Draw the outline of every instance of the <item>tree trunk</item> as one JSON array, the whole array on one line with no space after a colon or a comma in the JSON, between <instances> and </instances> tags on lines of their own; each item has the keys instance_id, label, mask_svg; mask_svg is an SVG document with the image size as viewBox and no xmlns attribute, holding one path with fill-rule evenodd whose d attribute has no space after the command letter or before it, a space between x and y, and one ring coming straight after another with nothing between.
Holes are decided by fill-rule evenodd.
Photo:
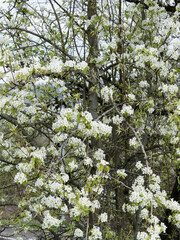
<instances>
[{"instance_id":1,"label":"tree trunk","mask_svg":"<svg viewBox=\"0 0 180 240\"><path fill-rule=\"evenodd\" d=\"M166 232L161 234L161 239L164 240L180 240L180 232L178 228L175 225L168 221L168 218L172 213L168 208L165 212L165 217L164 222L167 227ZM171 198L172 198L176 201L180 203L180 190L179 183L178 179L180 178L180 170L178 170L175 183L171 194Z\"/></svg>"},{"instance_id":2,"label":"tree trunk","mask_svg":"<svg viewBox=\"0 0 180 240\"><path fill-rule=\"evenodd\" d=\"M87 30L88 39L89 47L89 54L88 58L90 70L90 76L91 76L89 89L88 90L88 110L92 115L93 119L96 119L98 116L97 110L98 108L98 97L96 92L96 88L98 83L98 75L97 70L95 64L91 63L91 60L97 57L98 55L98 39L96 30L95 25L95 23L91 23ZM97 15L97 5L96 0L88 0L88 11L87 9L88 14L88 18L89 20L93 17L91 16ZM94 215L91 211L89 214L89 229L92 229L94 224ZM91 138L91 145L92 149L94 149L98 147L98 142L95 138ZM95 169L96 168L92 167L91 171L91 175L95 173Z\"/></svg>"}]
</instances>

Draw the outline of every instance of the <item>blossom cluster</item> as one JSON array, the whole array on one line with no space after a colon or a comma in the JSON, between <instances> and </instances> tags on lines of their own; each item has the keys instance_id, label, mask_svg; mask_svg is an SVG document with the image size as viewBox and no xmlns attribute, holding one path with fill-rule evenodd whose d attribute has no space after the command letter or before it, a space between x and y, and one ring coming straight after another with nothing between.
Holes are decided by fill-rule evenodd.
<instances>
[{"instance_id":1,"label":"blossom cluster","mask_svg":"<svg viewBox=\"0 0 180 240\"><path fill-rule=\"evenodd\" d=\"M0 36L1 51L0 56L0 79L1 83L0 102L1 122L0 137L1 159L0 165L2 174L11 173L15 185L23 184L23 197L19 204L20 217L24 226L29 226L29 222L39 218L44 234L55 234L64 231L70 233L72 238L81 238L85 236L90 240L123 238L123 236L109 236L111 227L115 228L115 221L116 207L114 203L114 196L120 184L129 189L127 202L123 204L123 211L133 214L138 214L143 223L137 234L137 240L160 239L160 234L166 232L166 226L159 218L158 208L168 209L172 212L168 220L180 229L180 204L169 197L162 188L160 174L165 181L166 175L171 177L175 172L180 161L179 136L180 115L179 86L179 54L180 42L178 38L180 26L179 21L180 5L175 6L174 13L170 14L155 1L144 0L144 3L148 6L142 14L146 15L141 20L141 3L137 4L129 3L124 10L123 19L120 26L117 15L118 1L111 1L110 8L105 0L98 4L97 13L90 17L85 11L89 6L79 13L80 1L75 1L73 8L74 14L70 13L71 0L63 1L61 7L57 4L53 11L39 5L37 9L28 8L25 0L23 4L24 13L19 17L20 8L13 8L16 14L9 9L9 19L6 13L0 8L1 15L0 24L6 34L13 37L13 41L6 41ZM96 114L91 110L89 98L92 88L97 98L94 106ZM35 37L42 37L39 47L32 46L33 39L29 38L31 31ZM94 50L90 43L90 38L94 38L96 43L96 36L98 44L97 53L91 54ZM89 214L95 214L94 225L89 229ZM111 209L104 205L105 198L110 199ZM84 48L77 46L77 42L84 43ZM131 169L125 169L128 163L132 163ZM30 12L31 22L27 22L27 17ZM18 34L12 34L13 25ZM133 186L127 186L133 178ZM18 37L18 44L13 45ZM135 163L139 157L142 161ZM7 178L8 183L12 180Z\"/></svg>"},{"instance_id":2,"label":"blossom cluster","mask_svg":"<svg viewBox=\"0 0 180 240\"><path fill-rule=\"evenodd\" d=\"M49 211L48 210L44 212L44 216L45 216L43 221L42 228L44 229L48 229L52 227L52 226L59 227L62 221L57 219L58 218L55 218L51 215Z\"/></svg>"},{"instance_id":3,"label":"blossom cluster","mask_svg":"<svg viewBox=\"0 0 180 240\"><path fill-rule=\"evenodd\" d=\"M139 160L136 164L136 169L141 170L143 175L138 176L133 183L131 192L129 198L130 204L123 204L123 210L131 213L132 214L136 213L136 211L140 210L140 217L145 220L149 226L147 228L147 232L138 232L137 237L138 240L145 239L160 239L160 234L166 231L166 227L164 223L159 220L157 216L153 215L152 209L156 209L158 206L163 205L170 210L175 212L175 214L169 217L170 222L172 220L178 227L180 223L179 219L180 204L172 199L170 200L167 199L167 193L163 190L161 192L160 184L160 180L159 176L155 175L152 170L149 166L144 166ZM147 186L145 186L145 177L149 175L149 182ZM147 209L151 209L151 213L149 210Z\"/></svg>"},{"instance_id":4,"label":"blossom cluster","mask_svg":"<svg viewBox=\"0 0 180 240\"><path fill-rule=\"evenodd\" d=\"M111 100L113 99L113 92L114 92L112 87L104 86L101 90L101 95L105 103L107 103Z\"/></svg>"},{"instance_id":5,"label":"blossom cluster","mask_svg":"<svg viewBox=\"0 0 180 240\"><path fill-rule=\"evenodd\" d=\"M111 134L112 128L112 127L99 121L92 120L92 116L89 112L85 111L86 112L79 113L79 111L70 109L62 109L59 116L58 116L56 120L53 124L53 129L57 131L64 129L70 130L71 129L78 128L79 132L80 132L84 135L89 136L95 136L93 137L102 136L106 136L110 134ZM60 140L59 138L58 136L58 140Z\"/></svg>"}]
</instances>

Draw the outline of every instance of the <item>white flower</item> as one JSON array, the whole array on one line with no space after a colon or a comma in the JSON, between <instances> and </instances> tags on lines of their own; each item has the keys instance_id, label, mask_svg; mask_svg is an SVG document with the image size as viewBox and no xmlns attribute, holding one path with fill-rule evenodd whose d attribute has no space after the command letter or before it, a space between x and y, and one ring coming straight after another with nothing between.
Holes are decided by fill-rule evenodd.
<instances>
[{"instance_id":1,"label":"white flower","mask_svg":"<svg viewBox=\"0 0 180 240\"><path fill-rule=\"evenodd\" d=\"M154 108L150 107L152 108L149 108L148 111L149 113L153 113L154 112Z\"/></svg>"},{"instance_id":2,"label":"white flower","mask_svg":"<svg viewBox=\"0 0 180 240\"><path fill-rule=\"evenodd\" d=\"M68 212L68 208L66 204L62 207L61 206L61 211L65 212L66 214Z\"/></svg>"},{"instance_id":3,"label":"white flower","mask_svg":"<svg viewBox=\"0 0 180 240\"><path fill-rule=\"evenodd\" d=\"M92 203L92 212L96 211L95 210L95 209L99 209L100 208L100 204L98 200L94 200Z\"/></svg>"},{"instance_id":4,"label":"white flower","mask_svg":"<svg viewBox=\"0 0 180 240\"><path fill-rule=\"evenodd\" d=\"M91 158L87 157L84 159L84 164L86 165L90 165L92 167L93 166L93 162Z\"/></svg>"},{"instance_id":5,"label":"white flower","mask_svg":"<svg viewBox=\"0 0 180 240\"><path fill-rule=\"evenodd\" d=\"M29 121L29 119L26 115L22 113L18 113L17 118L18 123L21 124L22 124Z\"/></svg>"},{"instance_id":6,"label":"white flower","mask_svg":"<svg viewBox=\"0 0 180 240\"><path fill-rule=\"evenodd\" d=\"M159 90L160 90L165 93L169 92L171 94L176 94L178 91L178 86L176 84L172 84L168 85L163 83L162 84L159 88Z\"/></svg>"},{"instance_id":7,"label":"white flower","mask_svg":"<svg viewBox=\"0 0 180 240\"><path fill-rule=\"evenodd\" d=\"M143 88L149 87L149 85L147 81L140 81L139 84L140 87Z\"/></svg>"},{"instance_id":8,"label":"white flower","mask_svg":"<svg viewBox=\"0 0 180 240\"><path fill-rule=\"evenodd\" d=\"M76 61L70 60L68 61L66 61L65 64L66 67L74 67L76 63L74 62Z\"/></svg>"},{"instance_id":9,"label":"white flower","mask_svg":"<svg viewBox=\"0 0 180 240\"><path fill-rule=\"evenodd\" d=\"M128 94L128 97L132 100L136 100L136 98L134 94Z\"/></svg>"},{"instance_id":10,"label":"white flower","mask_svg":"<svg viewBox=\"0 0 180 240\"><path fill-rule=\"evenodd\" d=\"M132 214L136 214L134 213L138 210L138 206L132 206L127 204L123 204L122 208L123 212L127 212L126 211Z\"/></svg>"},{"instance_id":11,"label":"white flower","mask_svg":"<svg viewBox=\"0 0 180 240\"><path fill-rule=\"evenodd\" d=\"M71 170L77 169L78 165L74 162L74 160L68 164Z\"/></svg>"},{"instance_id":12,"label":"white flower","mask_svg":"<svg viewBox=\"0 0 180 240\"><path fill-rule=\"evenodd\" d=\"M99 227L95 226L94 225L92 230L91 231L92 236L88 239L94 240L97 239L102 239L102 232L101 232Z\"/></svg>"},{"instance_id":13,"label":"white flower","mask_svg":"<svg viewBox=\"0 0 180 240\"><path fill-rule=\"evenodd\" d=\"M180 155L180 148L177 148L176 151L177 154Z\"/></svg>"},{"instance_id":14,"label":"white flower","mask_svg":"<svg viewBox=\"0 0 180 240\"><path fill-rule=\"evenodd\" d=\"M89 66L88 65L85 61L83 61L81 62L76 65L77 69L81 70L82 71Z\"/></svg>"},{"instance_id":15,"label":"white flower","mask_svg":"<svg viewBox=\"0 0 180 240\"><path fill-rule=\"evenodd\" d=\"M23 221L26 222L30 221L32 219L32 215L30 211L26 210L24 212L25 216L23 217Z\"/></svg>"},{"instance_id":16,"label":"white flower","mask_svg":"<svg viewBox=\"0 0 180 240\"><path fill-rule=\"evenodd\" d=\"M65 127L68 128L70 126L70 122L68 121L66 117L57 116L59 117L57 118L56 122L54 122L52 126L53 130L54 130Z\"/></svg>"},{"instance_id":17,"label":"white flower","mask_svg":"<svg viewBox=\"0 0 180 240\"><path fill-rule=\"evenodd\" d=\"M115 40L112 40L108 45L110 48L115 49L117 45Z\"/></svg>"},{"instance_id":18,"label":"white flower","mask_svg":"<svg viewBox=\"0 0 180 240\"><path fill-rule=\"evenodd\" d=\"M26 175L22 172L18 172L15 176L14 180L16 183L20 183L21 184L27 181L27 179Z\"/></svg>"},{"instance_id":19,"label":"white flower","mask_svg":"<svg viewBox=\"0 0 180 240\"><path fill-rule=\"evenodd\" d=\"M100 161L104 159L105 157L104 151L102 149L98 149L94 154L94 157L95 159Z\"/></svg>"},{"instance_id":20,"label":"white flower","mask_svg":"<svg viewBox=\"0 0 180 240\"><path fill-rule=\"evenodd\" d=\"M130 115L134 114L134 108L133 110L132 106L124 104L121 110L121 113L124 114L126 113Z\"/></svg>"},{"instance_id":21,"label":"white flower","mask_svg":"<svg viewBox=\"0 0 180 240\"><path fill-rule=\"evenodd\" d=\"M41 201L42 204L44 204L50 208L54 208L57 209L61 206L62 202L62 199L60 197L56 197L49 195L51 196L45 197L43 197Z\"/></svg>"},{"instance_id":22,"label":"white flower","mask_svg":"<svg viewBox=\"0 0 180 240\"><path fill-rule=\"evenodd\" d=\"M170 143L175 144L179 142L179 137L173 137L170 139Z\"/></svg>"},{"instance_id":23,"label":"white flower","mask_svg":"<svg viewBox=\"0 0 180 240\"><path fill-rule=\"evenodd\" d=\"M142 219L147 219L149 214L149 212L145 207L143 210L142 208L140 215Z\"/></svg>"},{"instance_id":24,"label":"white flower","mask_svg":"<svg viewBox=\"0 0 180 240\"><path fill-rule=\"evenodd\" d=\"M97 164L98 169L101 165L104 166L109 165L110 164L106 161L102 159L102 161L101 159L99 163L97 163Z\"/></svg>"},{"instance_id":25,"label":"white flower","mask_svg":"<svg viewBox=\"0 0 180 240\"><path fill-rule=\"evenodd\" d=\"M40 213L41 212L43 208L42 204L38 203L39 204L33 204L29 206L31 211L38 213Z\"/></svg>"},{"instance_id":26,"label":"white flower","mask_svg":"<svg viewBox=\"0 0 180 240\"><path fill-rule=\"evenodd\" d=\"M143 166L141 162L139 160L136 164L136 168L139 169L141 169Z\"/></svg>"},{"instance_id":27,"label":"white flower","mask_svg":"<svg viewBox=\"0 0 180 240\"><path fill-rule=\"evenodd\" d=\"M52 139L54 143L58 143L62 142L67 139L68 135L64 133L58 132L57 134L53 136L53 139Z\"/></svg>"},{"instance_id":28,"label":"white flower","mask_svg":"<svg viewBox=\"0 0 180 240\"><path fill-rule=\"evenodd\" d=\"M63 173L62 178L64 182L68 182L69 178L69 175L68 174L64 174Z\"/></svg>"},{"instance_id":29,"label":"white flower","mask_svg":"<svg viewBox=\"0 0 180 240\"><path fill-rule=\"evenodd\" d=\"M108 218L108 217L107 213L103 213L99 216L99 220L102 222L107 222Z\"/></svg>"},{"instance_id":30,"label":"white flower","mask_svg":"<svg viewBox=\"0 0 180 240\"><path fill-rule=\"evenodd\" d=\"M115 115L117 116L113 116L112 120L114 124L118 125L122 123L124 119L125 118L118 116L120 115Z\"/></svg>"},{"instance_id":31,"label":"white flower","mask_svg":"<svg viewBox=\"0 0 180 240\"><path fill-rule=\"evenodd\" d=\"M138 232L137 236L137 240L145 240L149 239L149 235L145 232Z\"/></svg>"},{"instance_id":32,"label":"white flower","mask_svg":"<svg viewBox=\"0 0 180 240\"><path fill-rule=\"evenodd\" d=\"M149 167L144 167L142 170L143 174L146 174L151 175L153 173L151 168Z\"/></svg>"},{"instance_id":33,"label":"white flower","mask_svg":"<svg viewBox=\"0 0 180 240\"><path fill-rule=\"evenodd\" d=\"M77 237L83 237L83 233L81 229L77 228L76 230L75 228L74 236Z\"/></svg>"},{"instance_id":34,"label":"white flower","mask_svg":"<svg viewBox=\"0 0 180 240\"><path fill-rule=\"evenodd\" d=\"M59 227L59 225L60 225L62 221L56 218L52 217L50 213L48 212L50 211L45 211L44 214L45 217L44 218L42 226L43 229L48 229L52 227L52 226Z\"/></svg>"},{"instance_id":35,"label":"white flower","mask_svg":"<svg viewBox=\"0 0 180 240\"><path fill-rule=\"evenodd\" d=\"M64 64L61 60L56 57L53 57L53 59L51 59L51 61L49 65L49 70L53 72L61 73L63 69Z\"/></svg>"},{"instance_id":36,"label":"white flower","mask_svg":"<svg viewBox=\"0 0 180 240\"><path fill-rule=\"evenodd\" d=\"M44 183L42 178L38 178L35 183L35 186L38 187L42 187Z\"/></svg>"},{"instance_id":37,"label":"white flower","mask_svg":"<svg viewBox=\"0 0 180 240\"><path fill-rule=\"evenodd\" d=\"M41 147L40 149L37 149L33 152L31 152L31 156L33 156L35 158L40 159L43 164L44 162L44 160L46 156L46 151L45 147Z\"/></svg>"},{"instance_id":38,"label":"white flower","mask_svg":"<svg viewBox=\"0 0 180 240\"><path fill-rule=\"evenodd\" d=\"M125 169L119 169L118 171L117 169L117 174L122 177L124 178L128 175L125 173Z\"/></svg>"},{"instance_id":39,"label":"white flower","mask_svg":"<svg viewBox=\"0 0 180 240\"><path fill-rule=\"evenodd\" d=\"M87 121L90 122L93 120L92 114L87 111L85 111L81 113L82 117L83 115Z\"/></svg>"},{"instance_id":40,"label":"white flower","mask_svg":"<svg viewBox=\"0 0 180 240\"><path fill-rule=\"evenodd\" d=\"M137 141L136 137L133 137L133 138L129 140L129 145L135 147L138 145L138 141Z\"/></svg>"},{"instance_id":41,"label":"white flower","mask_svg":"<svg viewBox=\"0 0 180 240\"><path fill-rule=\"evenodd\" d=\"M81 214L81 210L76 206L73 208L71 208L70 212L70 216L73 217L73 216L76 217L80 215Z\"/></svg>"},{"instance_id":42,"label":"white flower","mask_svg":"<svg viewBox=\"0 0 180 240\"><path fill-rule=\"evenodd\" d=\"M79 203L80 205L90 207L92 204L90 200L86 197L80 197L79 199Z\"/></svg>"},{"instance_id":43,"label":"white flower","mask_svg":"<svg viewBox=\"0 0 180 240\"><path fill-rule=\"evenodd\" d=\"M9 37L5 35L1 35L0 38L0 44L7 44L9 41Z\"/></svg>"},{"instance_id":44,"label":"white flower","mask_svg":"<svg viewBox=\"0 0 180 240\"><path fill-rule=\"evenodd\" d=\"M4 97L4 96L0 98L0 109L2 109L5 105L5 104L9 102L11 98L9 97Z\"/></svg>"},{"instance_id":45,"label":"white flower","mask_svg":"<svg viewBox=\"0 0 180 240\"><path fill-rule=\"evenodd\" d=\"M173 85L169 85L169 92L172 94L174 94L178 92L178 86L175 84L171 84Z\"/></svg>"},{"instance_id":46,"label":"white flower","mask_svg":"<svg viewBox=\"0 0 180 240\"><path fill-rule=\"evenodd\" d=\"M162 84L162 86L158 89L162 89L162 90L165 94L168 90L168 85L166 84Z\"/></svg>"},{"instance_id":47,"label":"white flower","mask_svg":"<svg viewBox=\"0 0 180 240\"><path fill-rule=\"evenodd\" d=\"M113 99L113 88L112 87L104 86L101 90L101 95L104 101L107 103L111 100Z\"/></svg>"},{"instance_id":48,"label":"white flower","mask_svg":"<svg viewBox=\"0 0 180 240\"><path fill-rule=\"evenodd\" d=\"M31 162L29 163L19 163L16 167L17 169L25 173L30 173L33 167Z\"/></svg>"}]
</instances>

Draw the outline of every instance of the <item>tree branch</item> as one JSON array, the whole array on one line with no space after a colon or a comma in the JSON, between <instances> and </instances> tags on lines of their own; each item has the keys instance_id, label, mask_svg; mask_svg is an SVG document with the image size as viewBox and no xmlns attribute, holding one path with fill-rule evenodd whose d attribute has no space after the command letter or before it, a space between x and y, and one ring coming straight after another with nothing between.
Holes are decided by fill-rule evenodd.
<instances>
[{"instance_id":1,"label":"tree branch","mask_svg":"<svg viewBox=\"0 0 180 240\"><path fill-rule=\"evenodd\" d=\"M57 49L66 56L70 59L72 60L76 60L75 59L74 57L70 55L61 48L56 44L49 39L45 37L44 36L37 33L24 28L19 27L15 26L11 27L12 26L9 26L2 28L1 31L8 30L13 30L22 31L30 34L44 40L46 42L53 46L53 47Z\"/></svg>"}]
</instances>

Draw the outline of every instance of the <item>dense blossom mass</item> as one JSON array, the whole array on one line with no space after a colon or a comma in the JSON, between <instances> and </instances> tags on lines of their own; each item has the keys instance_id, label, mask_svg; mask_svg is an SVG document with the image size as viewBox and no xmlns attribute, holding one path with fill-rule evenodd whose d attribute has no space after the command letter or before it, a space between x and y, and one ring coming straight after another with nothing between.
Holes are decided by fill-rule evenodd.
<instances>
[{"instance_id":1,"label":"dense blossom mass","mask_svg":"<svg viewBox=\"0 0 180 240\"><path fill-rule=\"evenodd\" d=\"M91 0L85 1L57 0L48 0L44 3L37 1L27 1L5 0L0 7L0 160L1 196L0 203L2 207L2 228L14 224L27 231L38 231L41 235L41 239L83 239L87 240L110 239L114 240L125 239L147 240L170 239L179 239L180 217L179 169L180 157L180 85L180 5L177 0L165 3L157 0L151 1ZM7 210L7 206L14 212L10 215Z\"/></svg>"}]
</instances>

